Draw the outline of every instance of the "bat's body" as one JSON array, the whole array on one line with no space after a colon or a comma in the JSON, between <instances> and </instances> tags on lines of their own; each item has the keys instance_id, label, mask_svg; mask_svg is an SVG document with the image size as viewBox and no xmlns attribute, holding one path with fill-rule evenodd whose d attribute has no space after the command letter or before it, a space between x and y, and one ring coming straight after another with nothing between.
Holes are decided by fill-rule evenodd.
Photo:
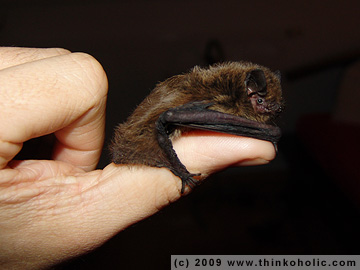
<instances>
[{"instance_id":1,"label":"bat's body","mask_svg":"<svg viewBox=\"0 0 360 270\"><path fill-rule=\"evenodd\" d=\"M280 129L268 124L281 111L282 97L280 82L280 74L271 72L268 68L246 62L232 62L213 66L206 69L196 67L188 73L172 77L159 84L151 93L136 109L126 122L117 127L111 147L113 162L119 164L142 164L155 167L166 167L182 180L182 193L186 184L192 188L197 182L177 157L172 145L171 137L189 128L203 129L257 138L270 141L276 144L280 136Z\"/></svg>"}]
</instances>

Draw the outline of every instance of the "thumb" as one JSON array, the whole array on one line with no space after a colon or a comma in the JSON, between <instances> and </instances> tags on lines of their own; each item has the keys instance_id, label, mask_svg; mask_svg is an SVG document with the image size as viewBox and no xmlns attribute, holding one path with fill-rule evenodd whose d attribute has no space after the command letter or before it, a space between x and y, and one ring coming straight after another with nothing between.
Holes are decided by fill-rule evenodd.
<instances>
[{"instance_id":1,"label":"thumb","mask_svg":"<svg viewBox=\"0 0 360 270\"><path fill-rule=\"evenodd\" d=\"M155 213L165 206L181 197L181 180L172 174L168 169L143 166L115 165L113 162L101 170L85 172L69 164L58 161L25 161L13 165L13 169L2 169L2 175L12 174L12 187L5 188L1 194L2 198L1 225L4 231L5 242L18 247L17 257L24 256L35 265L52 264L66 258L73 257L88 251L100 245L120 231L133 224ZM275 152L271 143L254 139L213 133L195 133L178 138L174 143L174 148L180 159L190 172L200 172L206 175L229 166L251 163L255 164L267 162L274 157ZM1 246L0 258L6 258L17 259L11 257L11 249L8 245Z\"/></svg>"},{"instance_id":2,"label":"thumb","mask_svg":"<svg viewBox=\"0 0 360 270\"><path fill-rule=\"evenodd\" d=\"M112 208L111 217L117 219L115 222L121 227L124 228L144 218L153 214L165 206L181 197L181 180L165 168L156 168L140 166L116 165L112 163L105 168L102 173L102 194L107 194L107 204ZM174 148L183 163L191 173L200 173L205 177L212 173L230 166L263 164L268 162L275 157L275 151L273 145L269 142L249 138L209 132L195 131L174 141ZM189 192L188 188L185 193ZM114 215L114 211L118 212Z\"/></svg>"}]
</instances>

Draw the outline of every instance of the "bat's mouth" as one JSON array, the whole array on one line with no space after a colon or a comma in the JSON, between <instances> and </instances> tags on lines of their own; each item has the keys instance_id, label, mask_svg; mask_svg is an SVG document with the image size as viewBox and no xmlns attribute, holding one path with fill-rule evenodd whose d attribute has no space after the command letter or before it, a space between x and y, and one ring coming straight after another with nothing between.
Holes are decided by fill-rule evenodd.
<instances>
[{"instance_id":1,"label":"bat's mouth","mask_svg":"<svg viewBox=\"0 0 360 270\"><path fill-rule=\"evenodd\" d=\"M267 113L272 113L272 114L277 116L278 114L282 112L283 108L280 104L276 103L271 103L270 105L269 103L269 107L268 105L265 110L266 110Z\"/></svg>"}]
</instances>

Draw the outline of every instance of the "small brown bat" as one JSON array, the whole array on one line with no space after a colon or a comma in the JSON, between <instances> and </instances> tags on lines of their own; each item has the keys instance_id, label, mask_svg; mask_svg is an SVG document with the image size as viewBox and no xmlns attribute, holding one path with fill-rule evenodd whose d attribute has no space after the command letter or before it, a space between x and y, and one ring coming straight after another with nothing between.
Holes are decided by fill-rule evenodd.
<instances>
[{"instance_id":1,"label":"small brown bat","mask_svg":"<svg viewBox=\"0 0 360 270\"><path fill-rule=\"evenodd\" d=\"M135 110L125 123L120 124L116 129L112 143L110 147L113 162L117 164L141 164L156 167L165 167L182 180L181 194L187 184L191 189L199 182L193 177L201 174L191 174L177 157L172 145L172 138L191 128L208 130L256 138L272 142L275 146L281 135L280 128L269 124L282 110L283 103L279 72L271 72L268 68L248 62L228 62L230 63L217 64L205 69L196 66L189 72L185 74L174 76L158 84L150 94Z\"/></svg>"}]
</instances>

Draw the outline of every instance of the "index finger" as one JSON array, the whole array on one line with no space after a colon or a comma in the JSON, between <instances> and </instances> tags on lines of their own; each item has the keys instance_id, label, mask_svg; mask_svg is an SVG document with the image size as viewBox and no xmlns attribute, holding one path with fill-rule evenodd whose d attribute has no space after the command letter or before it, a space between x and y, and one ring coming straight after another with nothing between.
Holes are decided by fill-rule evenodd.
<instances>
[{"instance_id":1,"label":"index finger","mask_svg":"<svg viewBox=\"0 0 360 270\"><path fill-rule=\"evenodd\" d=\"M1 112L0 119L0 168L5 167L8 161L12 159L21 148L22 143L32 138L48 134L55 133L58 141L54 154L54 159L71 163L86 170L91 170L96 166L101 151L104 135L105 108L107 89L107 81L105 73L99 63L89 55L80 53L72 53L43 59L7 68L0 71L0 108Z\"/></svg>"},{"instance_id":2,"label":"index finger","mask_svg":"<svg viewBox=\"0 0 360 270\"><path fill-rule=\"evenodd\" d=\"M0 47L0 70L3 69L18 65L43 59L61 55L70 54L71 52L65 49L59 48L36 48L14 47Z\"/></svg>"}]
</instances>

